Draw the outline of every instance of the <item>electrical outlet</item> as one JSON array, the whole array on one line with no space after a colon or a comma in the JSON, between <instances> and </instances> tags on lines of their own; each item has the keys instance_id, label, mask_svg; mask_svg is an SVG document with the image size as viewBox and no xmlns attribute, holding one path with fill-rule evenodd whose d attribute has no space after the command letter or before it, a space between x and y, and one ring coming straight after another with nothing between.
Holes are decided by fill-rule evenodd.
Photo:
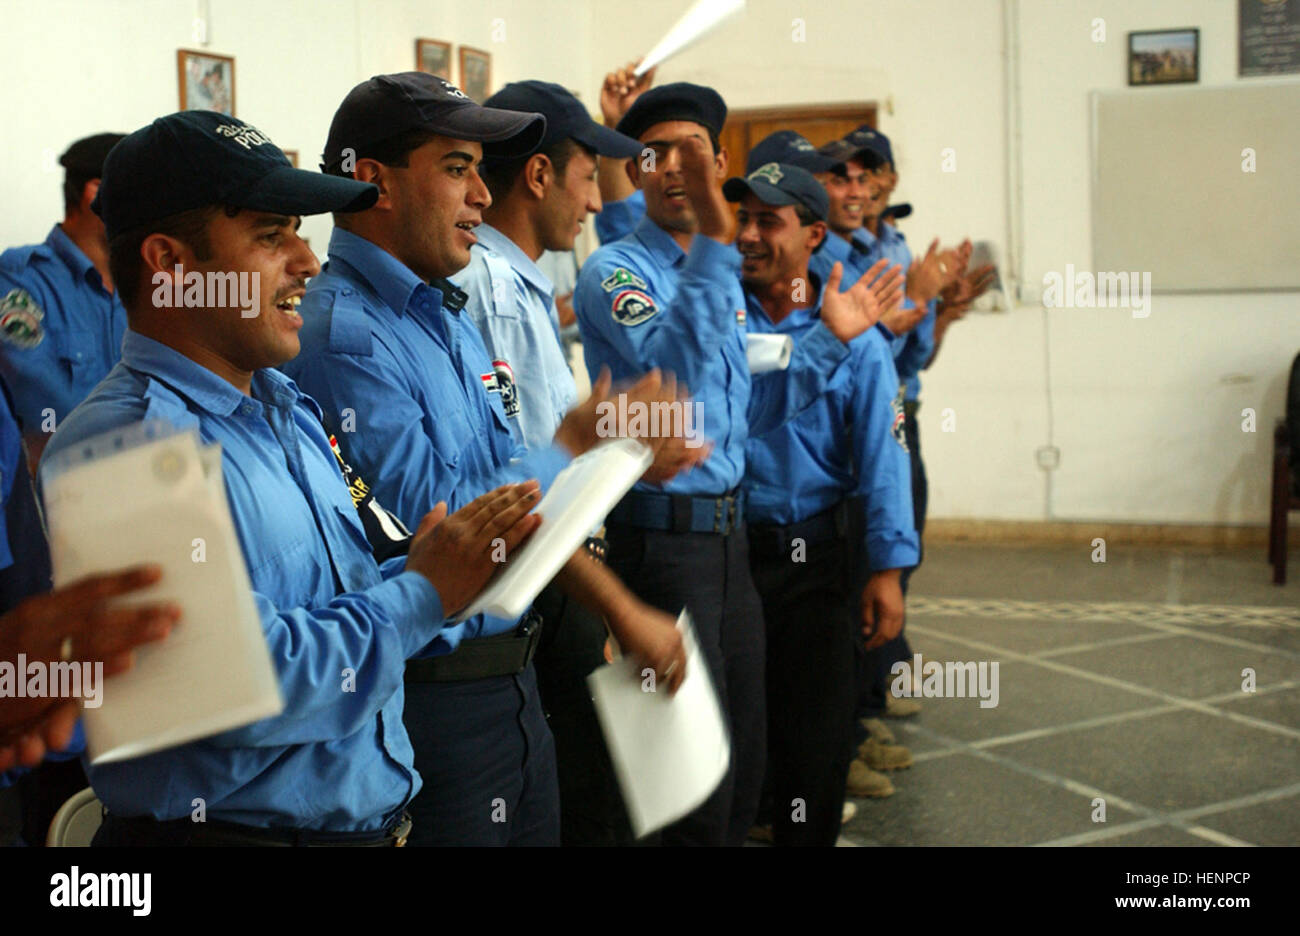
<instances>
[{"instance_id":1,"label":"electrical outlet","mask_svg":"<svg viewBox=\"0 0 1300 936\"><path fill-rule=\"evenodd\" d=\"M1054 446L1041 446L1036 451L1036 460L1039 467L1044 470L1054 470L1059 467L1060 461L1060 449Z\"/></svg>"}]
</instances>

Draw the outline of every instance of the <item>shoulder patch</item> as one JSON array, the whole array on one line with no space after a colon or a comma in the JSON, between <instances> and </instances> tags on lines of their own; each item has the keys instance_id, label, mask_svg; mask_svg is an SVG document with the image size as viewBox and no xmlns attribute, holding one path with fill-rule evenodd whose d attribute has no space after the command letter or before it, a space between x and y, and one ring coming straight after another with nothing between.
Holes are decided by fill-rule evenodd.
<instances>
[{"instance_id":1,"label":"shoulder patch","mask_svg":"<svg viewBox=\"0 0 1300 936\"><path fill-rule=\"evenodd\" d=\"M619 267L609 276L601 281L601 286L607 293L619 288L631 288L643 290L648 288L645 281L624 267Z\"/></svg>"},{"instance_id":2,"label":"shoulder patch","mask_svg":"<svg viewBox=\"0 0 1300 936\"><path fill-rule=\"evenodd\" d=\"M501 401L507 417L518 418L520 411L520 400L512 369L507 360L493 359L493 374L481 375L485 388L490 392L499 392L501 396Z\"/></svg>"},{"instance_id":3,"label":"shoulder patch","mask_svg":"<svg viewBox=\"0 0 1300 936\"><path fill-rule=\"evenodd\" d=\"M25 289L13 289L0 300L0 340L22 348L31 348L40 344L46 335L42 323L44 313Z\"/></svg>"},{"instance_id":4,"label":"shoulder patch","mask_svg":"<svg viewBox=\"0 0 1300 936\"><path fill-rule=\"evenodd\" d=\"M331 310L329 337L329 351L369 356L373 353L373 341L369 321L362 308L359 298L352 291L347 294L340 292L335 294Z\"/></svg>"},{"instance_id":5,"label":"shoulder patch","mask_svg":"<svg viewBox=\"0 0 1300 936\"><path fill-rule=\"evenodd\" d=\"M891 426L891 433L894 439L904 452L909 452L906 438L905 427L904 399L905 385L900 383L899 392L891 401L891 408L893 415Z\"/></svg>"},{"instance_id":6,"label":"shoulder patch","mask_svg":"<svg viewBox=\"0 0 1300 936\"><path fill-rule=\"evenodd\" d=\"M611 311L613 319L620 324L629 327L638 325L652 318L658 311L653 299L645 292L635 289L631 289L619 293L613 300Z\"/></svg>"}]
</instances>

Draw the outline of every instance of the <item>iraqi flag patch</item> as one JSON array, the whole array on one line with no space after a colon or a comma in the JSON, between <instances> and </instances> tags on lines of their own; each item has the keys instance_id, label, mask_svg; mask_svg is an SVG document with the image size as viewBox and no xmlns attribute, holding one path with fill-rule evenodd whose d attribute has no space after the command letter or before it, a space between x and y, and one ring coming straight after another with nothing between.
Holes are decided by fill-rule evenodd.
<instances>
[{"instance_id":1,"label":"iraqi flag patch","mask_svg":"<svg viewBox=\"0 0 1300 936\"><path fill-rule=\"evenodd\" d=\"M629 327L638 325L652 318L658 311L653 299L645 292L637 289L631 289L618 293L615 297L612 304L611 313L614 320L620 324Z\"/></svg>"}]
</instances>

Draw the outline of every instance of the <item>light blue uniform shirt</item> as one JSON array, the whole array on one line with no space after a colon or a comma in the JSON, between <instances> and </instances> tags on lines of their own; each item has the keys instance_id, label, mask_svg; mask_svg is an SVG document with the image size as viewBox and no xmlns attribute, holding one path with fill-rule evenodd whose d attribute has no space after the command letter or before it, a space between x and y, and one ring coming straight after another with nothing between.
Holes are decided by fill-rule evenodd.
<instances>
[{"instance_id":1,"label":"light blue uniform shirt","mask_svg":"<svg viewBox=\"0 0 1300 936\"><path fill-rule=\"evenodd\" d=\"M170 347L128 330L120 362L56 432L45 451L41 465L88 438L147 420L160 420L182 429L195 428L204 443L221 443L225 490L284 701L284 713L228 732L121 763L86 768L97 795L114 814L172 819L190 816L195 797L205 800L207 817L246 824L334 831L376 830L395 818L421 786L402 719L405 659L440 636L444 622L439 594L421 574L403 571L404 556L378 567L321 423L319 408L282 374L269 368L255 372L250 396ZM356 673L354 691L342 691L342 672L350 667Z\"/></svg>"},{"instance_id":2,"label":"light blue uniform shirt","mask_svg":"<svg viewBox=\"0 0 1300 936\"><path fill-rule=\"evenodd\" d=\"M381 503L411 529L441 500L453 512L498 485L537 478L545 490L572 458L563 447L550 445L530 453L513 437L495 370L476 326L468 316L445 302L443 290L427 284L396 258L370 241L335 227L329 246L329 261L322 273L311 281L300 307L304 322L299 356L281 368L321 405L332 428L345 440L344 448ZM508 631L518 622L479 616L467 621L454 636L456 641Z\"/></svg>"},{"instance_id":3,"label":"light blue uniform shirt","mask_svg":"<svg viewBox=\"0 0 1300 936\"><path fill-rule=\"evenodd\" d=\"M633 232L644 217L646 210L644 192L637 188L628 198L604 203L601 212L597 214L595 221L595 229L601 244L609 244Z\"/></svg>"},{"instance_id":4,"label":"light blue uniform shirt","mask_svg":"<svg viewBox=\"0 0 1300 936\"><path fill-rule=\"evenodd\" d=\"M608 366L615 381L633 379L655 367L672 372L686 384L704 417L694 428L715 445L706 462L660 486L638 481L637 489L688 495L720 496L740 485L744 472L745 444L750 435L773 429L803 409L822 392L831 373L848 355L848 349L819 322L800 337L788 369L751 380L746 357L746 307L739 280L740 257L735 249L703 236L696 236L689 254L646 216L631 235L597 250L583 265L575 293L575 310L582 332L586 364L594 381L602 364Z\"/></svg>"},{"instance_id":5,"label":"light blue uniform shirt","mask_svg":"<svg viewBox=\"0 0 1300 936\"><path fill-rule=\"evenodd\" d=\"M563 352L552 284L536 265L513 241L485 223L475 229L480 242L472 247L470 265L451 279L469 297L462 312L476 324L492 362L500 389L499 395L516 440L535 452L550 446L559 425L577 398L576 386Z\"/></svg>"},{"instance_id":6,"label":"light blue uniform shirt","mask_svg":"<svg viewBox=\"0 0 1300 936\"><path fill-rule=\"evenodd\" d=\"M903 433L902 412L896 396L898 381L888 343L878 329L870 329L850 342L850 361L836 371L823 395L791 421L773 431L750 438L746 450L746 516L750 522L785 525L805 520L832 507L847 497L859 497L863 508L866 553L871 571L914 566L919 558L919 541L913 520L909 458ZM747 292L749 322L752 331L788 335L797 340L818 324L819 307L796 309L778 324L773 324L756 298Z\"/></svg>"},{"instance_id":7,"label":"light blue uniform shirt","mask_svg":"<svg viewBox=\"0 0 1300 936\"><path fill-rule=\"evenodd\" d=\"M8 249L0 257L0 370L14 397L15 411L27 434L41 432L49 409L53 411L56 427L117 362L126 325L125 311L116 293L109 294L93 264L56 223L43 244Z\"/></svg>"},{"instance_id":8,"label":"light blue uniform shirt","mask_svg":"<svg viewBox=\"0 0 1300 936\"><path fill-rule=\"evenodd\" d=\"M934 334L938 300L931 300L927 305L927 313L908 334L894 337L893 352L900 379L905 386L905 399L914 401L918 398L920 386L919 374L934 353ZM897 228L882 221L879 225L879 236L872 235L865 226L858 232L861 242L872 245L891 262L901 264L905 273L909 270L913 258L904 236ZM903 308L914 308L915 304L909 299L905 299Z\"/></svg>"},{"instance_id":9,"label":"light blue uniform shirt","mask_svg":"<svg viewBox=\"0 0 1300 936\"><path fill-rule=\"evenodd\" d=\"M873 238L869 241L863 240L856 231L852 242L828 230L823 244L809 259L809 270L822 284L826 282L836 261L843 265L840 290L847 292L882 256ZM892 349L896 336L882 323L877 323L876 328Z\"/></svg>"}]
</instances>

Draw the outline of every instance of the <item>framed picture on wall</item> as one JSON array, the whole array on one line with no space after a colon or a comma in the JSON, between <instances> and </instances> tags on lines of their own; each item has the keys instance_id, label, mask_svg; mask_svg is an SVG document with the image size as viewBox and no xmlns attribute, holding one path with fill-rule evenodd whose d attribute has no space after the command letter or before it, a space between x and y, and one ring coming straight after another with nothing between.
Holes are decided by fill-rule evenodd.
<instances>
[{"instance_id":1,"label":"framed picture on wall","mask_svg":"<svg viewBox=\"0 0 1300 936\"><path fill-rule=\"evenodd\" d=\"M295 169L299 167L299 154L298 150L284 149L282 151Z\"/></svg>"},{"instance_id":2,"label":"framed picture on wall","mask_svg":"<svg viewBox=\"0 0 1300 936\"><path fill-rule=\"evenodd\" d=\"M481 103L491 95L491 56L488 52L464 46L459 46L459 59L461 90L474 101Z\"/></svg>"},{"instance_id":3,"label":"framed picture on wall","mask_svg":"<svg viewBox=\"0 0 1300 936\"><path fill-rule=\"evenodd\" d=\"M1129 86L1197 82L1199 78L1199 28L1128 33L1129 46L1128 81Z\"/></svg>"},{"instance_id":4,"label":"framed picture on wall","mask_svg":"<svg viewBox=\"0 0 1300 936\"><path fill-rule=\"evenodd\" d=\"M429 39L416 39L416 70L438 76L449 82L451 81L452 54L452 43Z\"/></svg>"},{"instance_id":5,"label":"framed picture on wall","mask_svg":"<svg viewBox=\"0 0 1300 936\"><path fill-rule=\"evenodd\" d=\"M228 116L235 116L235 59L231 56L214 55L210 53L181 49L177 51L180 110L212 110Z\"/></svg>"}]
</instances>

